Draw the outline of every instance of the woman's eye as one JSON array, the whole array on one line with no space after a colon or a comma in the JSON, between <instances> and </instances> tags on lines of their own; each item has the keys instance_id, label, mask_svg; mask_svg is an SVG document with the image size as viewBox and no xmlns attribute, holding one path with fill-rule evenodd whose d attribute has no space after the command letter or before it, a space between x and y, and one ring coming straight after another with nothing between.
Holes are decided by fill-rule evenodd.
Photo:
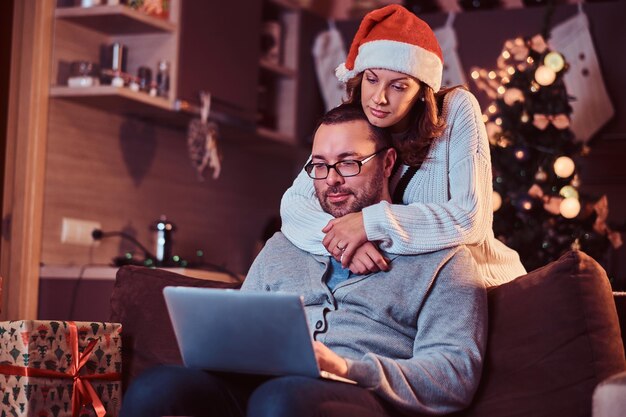
<instances>
[{"instance_id":1,"label":"woman's eye","mask_svg":"<svg viewBox=\"0 0 626 417\"><path fill-rule=\"evenodd\" d=\"M404 91L406 88L406 86L398 84L392 84L392 88L397 91Z\"/></svg>"},{"instance_id":2,"label":"woman's eye","mask_svg":"<svg viewBox=\"0 0 626 417\"><path fill-rule=\"evenodd\" d=\"M375 78L371 77L366 77L367 83L368 81L371 85L372 84L376 83L377 80Z\"/></svg>"}]
</instances>

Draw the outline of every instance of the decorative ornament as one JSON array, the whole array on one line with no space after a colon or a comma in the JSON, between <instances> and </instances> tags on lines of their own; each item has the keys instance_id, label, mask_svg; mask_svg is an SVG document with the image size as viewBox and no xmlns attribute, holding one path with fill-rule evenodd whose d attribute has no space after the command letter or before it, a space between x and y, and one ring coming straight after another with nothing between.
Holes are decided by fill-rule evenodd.
<instances>
[{"instance_id":1,"label":"decorative ornament","mask_svg":"<svg viewBox=\"0 0 626 417\"><path fill-rule=\"evenodd\" d=\"M190 123L188 129L187 145L190 158L200 181L204 181L204 174L207 169L213 169L212 179L218 179L221 169L220 155L217 146L218 127L216 123L208 121L210 109L211 97L210 93L202 92L200 94L202 106L200 119L193 119Z\"/></svg>"},{"instance_id":2,"label":"decorative ornament","mask_svg":"<svg viewBox=\"0 0 626 417\"><path fill-rule=\"evenodd\" d=\"M558 194L565 198L574 198L579 199L579 194L576 188L570 185L563 186Z\"/></svg>"},{"instance_id":3,"label":"decorative ornament","mask_svg":"<svg viewBox=\"0 0 626 417\"><path fill-rule=\"evenodd\" d=\"M538 84L542 86L549 86L555 81L556 77L556 72L552 69L544 65L541 65L536 69L535 74L535 79Z\"/></svg>"},{"instance_id":4,"label":"decorative ornament","mask_svg":"<svg viewBox=\"0 0 626 417\"><path fill-rule=\"evenodd\" d=\"M545 52L548 47L547 42L546 44L545 40L542 35L538 34L534 36L533 36L530 41L530 47L541 54Z\"/></svg>"},{"instance_id":5,"label":"decorative ornament","mask_svg":"<svg viewBox=\"0 0 626 417\"><path fill-rule=\"evenodd\" d=\"M571 198L566 198L561 202L560 207L560 212L562 216L568 219L573 219L579 214L581 207L579 200L577 198L573 198L569 197Z\"/></svg>"},{"instance_id":6,"label":"decorative ornament","mask_svg":"<svg viewBox=\"0 0 626 417\"><path fill-rule=\"evenodd\" d=\"M492 208L493 212L496 212L501 207L502 203L502 198L498 192L494 190L493 192L492 199Z\"/></svg>"},{"instance_id":7,"label":"decorative ornament","mask_svg":"<svg viewBox=\"0 0 626 417\"><path fill-rule=\"evenodd\" d=\"M552 51L547 54L544 58L544 65L551 69L556 73L560 72L565 66L565 61L562 55L556 51Z\"/></svg>"},{"instance_id":8,"label":"decorative ornament","mask_svg":"<svg viewBox=\"0 0 626 417\"><path fill-rule=\"evenodd\" d=\"M614 249L617 249L621 247L623 243L622 238L620 233L612 230L608 227L607 222L609 212L608 205L608 199L605 194L594 204L593 208L596 213L596 219L593 228L596 232L607 236Z\"/></svg>"},{"instance_id":9,"label":"decorative ornament","mask_svg":"<svg viewBox=\"0 0 626 417\"><path fill-rule=\"evenodd\" d=\"M555 160L553 167L554 167L554 171L559 177L563 178L567 178L573 174L575 170L575 165L574 161L570 158L566 156L561 156Z\"/></svg>"},{"instance_id":10,"label":"decorative ornament","mask_svg":"<svg viewBox=\"0 0 626 417\"><path fill-rule=\"evenodd\" d=\"M537 113L533 115L533 125L540 130L545 130L550 123L557 129L561 130L569 128L570 122L569 117L565 114L548 115Z\"/></svg>"},{"instance_id":11,"label":"decorative ornament","mask_svg":"<svg viewBox=\"0 0 626 417\"><path fill-rule=\"evenodd\" d=\"M524 61L528 56L528 48L523 38L518 37L511 43L506 43L505 46L510 52L514 59L518 61Z\"/></svg>"},{"instance_id":12,"label":"decorative ornament","mask_svg":"<svg viewBox=\"0 0 626 417\"><path fill-rule=\"evenodd\" d=\"M503 99L505 103L509 106L511 106L517 102L519 102L523 103L525 99L523 93L520 89L516 88L508 88L510 89L506 89L505 93L503 95Z\"/></svg>"},{"instance_id":13,"label":"decorative ornament","mask_svg":"<svg viewBox=\"0 0 626 417\"><path fill-rule=\"evenodd\" d=\"M535 179L540 182L543 182L547 180L547 173L544 171L542 167L541 168L540 166L535 175Z\"/></svg>"},{"instance_id":14,"label":"decorative ornament","mask_svg":"<svg viewBox=\"0 0 626 417\"><path fill-rule=\"evenodd\" d=\"M525 111L521 116L520 118L521 122L526 123L529 121L529 117L527 113Z\"/></svg>"}]
</instances>

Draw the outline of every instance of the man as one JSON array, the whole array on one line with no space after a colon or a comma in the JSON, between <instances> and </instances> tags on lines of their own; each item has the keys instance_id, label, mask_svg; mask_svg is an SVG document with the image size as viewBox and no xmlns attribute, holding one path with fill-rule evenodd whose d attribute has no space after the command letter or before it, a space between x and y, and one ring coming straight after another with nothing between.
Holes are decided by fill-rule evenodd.
<instances>
[{"instance_id":1,"label":"man","mask_svg":"<svg viewBox=\"0 0 626 417\"><path fill-rule=\"evenodd\" d=\"M302 295L314 342L315 353L321 369L356 381L357 385L318 379L292 376L271 378L246 377L205 372L186 368L160 368L144 375L131 386L124 399L122 416L144 417L161 415L298 417L315 416L395 416L407 413L440 414L456 411L468 405L478 385L486 340L486 293L469 251L461 247L415 256L388 255L390 272L353 276L331 257L312 255L297 248L278 232L267 243L253 264L241 290L254 290L292 292ZM359 106L341 105L324 116L315 134L311 161L305 168L313 179L316 194L323 209L336 217L357 211L382 200L390 200L388 182L397 156L385 131L370 125Z\"/></svg>"}]
</instances>

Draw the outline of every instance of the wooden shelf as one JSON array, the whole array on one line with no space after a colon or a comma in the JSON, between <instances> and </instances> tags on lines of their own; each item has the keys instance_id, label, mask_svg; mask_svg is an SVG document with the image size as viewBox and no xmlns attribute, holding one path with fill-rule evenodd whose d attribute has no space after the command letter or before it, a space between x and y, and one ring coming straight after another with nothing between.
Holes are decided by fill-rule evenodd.
<instances>
[{"instance_id":1,"label":"wooden shelf","mask_svg":"<svg viewBox=\"0 0 626 417\"><path fill-rule=\"evenodd\" d=\"M264 59L260 59L260 64L261 68L276 74L286 77L291 78L296 78L297 74L296 70L289 68L279 64L276 64Z\"/></svg>"},{"instance_id":2,"label":"wooden shelf","mask_svg":"<svg viewBox=\"0 0 626 417\"><path fill-rule=\"evenodd\" d=\"M123 5L108 6L81 7L74 7L58 8L55 14L56 18L66 20L95 30L109 35L118 34L163 33L173 33L176 29L176 25L167 20L155 17L142 13Z\"/></svg>"},{"instance_id":3,"label":"wooden shelf","mask_svg":"<svg viewBox=\"0 0 626 417\"><path fill-rule=\"evenodd\" d=\"M81 87L53 86L50 90L50 98L67 100L114 113L151 120L158 124L170 127L187 128L190 119L200 117L200 108L195 105L177 100L173 102L161 97L153 97L143 92L136 92L124 87L103 86ZM223 124L238 127L244 129L252 129L245 121L238 119L227 114L219 103L215 103L208 119Z\"/></svg>"},{"instance_id":4,"label":"wooden shelf","mask_svg":"<svg viewBox=\"0 0 626 417\"><path fill-rule=\"evenodd\" d=\"M140 118L149 119L162 124L177 127L186 127L190 119L197 116L197 109L189 108L185 110L176 110L173 102L161 97L153 97L143 92L136 92L124 87L102 86L82 87L53 86L50 90L50 98L67 100L101 109L106 111Z\"/></svg>"}]
</instances>

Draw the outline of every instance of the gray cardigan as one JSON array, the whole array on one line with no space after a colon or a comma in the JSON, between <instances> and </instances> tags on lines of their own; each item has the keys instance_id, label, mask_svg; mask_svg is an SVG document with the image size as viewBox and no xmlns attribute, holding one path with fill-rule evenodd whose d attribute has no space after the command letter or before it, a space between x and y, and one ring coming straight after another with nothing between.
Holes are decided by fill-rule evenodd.
<instances>
[{"instance_id":1,"label":"gray cardigan","mask_svg":"<svg viewBox=\"0 0 626 417\"><path fill-rule=\"evenodd\" d=\"M279 232L271 238L254 262L241 290L279 291L297 293L303 296L310 329L314 337L348 360L348 376L364 388L370 389L401 410L431 414L449 413L467 407L479 383L486 342L487 304L485 288L469 250L463 246L414 256L387 255L391 260L391 271L352 277L330 291L324 282L330 258L304 252L292 244Z\"/></svg>"}]
</instances>

